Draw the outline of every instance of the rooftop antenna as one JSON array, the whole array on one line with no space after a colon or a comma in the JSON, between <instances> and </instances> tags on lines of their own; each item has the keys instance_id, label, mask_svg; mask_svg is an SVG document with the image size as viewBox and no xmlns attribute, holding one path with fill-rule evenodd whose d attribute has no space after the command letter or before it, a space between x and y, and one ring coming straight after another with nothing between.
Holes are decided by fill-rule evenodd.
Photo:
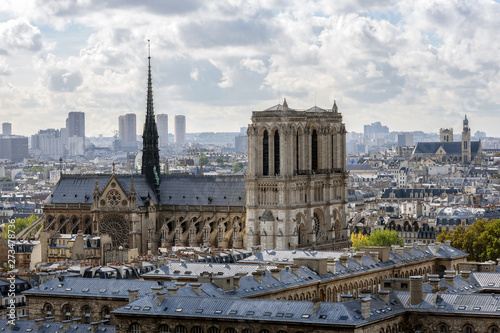
<instances>
[{"instance_id":1,"label":"rooftop antenna","mask_svg":"<svg viewBox=\"0 0 500 333\"><path fill-rule=\"evenodd\" d=\"M152 58L150 56L150 41L148 38L148 59Z\"/></svg>"}]
</instances>

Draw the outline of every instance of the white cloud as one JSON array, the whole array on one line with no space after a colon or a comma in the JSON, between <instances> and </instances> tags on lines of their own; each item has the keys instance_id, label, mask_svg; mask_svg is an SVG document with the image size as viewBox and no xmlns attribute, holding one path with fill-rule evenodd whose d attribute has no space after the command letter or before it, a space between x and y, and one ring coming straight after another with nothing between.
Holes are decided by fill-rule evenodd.
<instances>
[{"instance_id":1,"label":"white cloud","mask_svg":"<svg viewBox=\"0 0 500 333\"><path fill-rule=\"evenodd\" d=\"M496 92L500 86L500 41L497 37L500 26L500 4L486 0L402 0L398 1L328 0L271 0L180 1L85 0L69 1L7 0L0 3L0 11L5 20L0 26L0 94L19 94L19 100L1 100L0 118L7 119L19 111L20 128L27 136L41 128L62 127L68 110L77 109L87 112L89 135L105 134L116 127L118 115L128 112L144 113L147 63L147 39L151 40L152 65L155 108L167 112L185 111L192 131L206 130L209 122L204 112L209 109L224 114L213 130L234 131L248 123L251 110L267 108L286 96L290 107L305 108L315 104L329 108L335 98L349 130L361 131L364 124L381 121L392 129L436 131L452 118L468 112L473 128L494 134L500 97Z\"/></svg>"}]
</instances>

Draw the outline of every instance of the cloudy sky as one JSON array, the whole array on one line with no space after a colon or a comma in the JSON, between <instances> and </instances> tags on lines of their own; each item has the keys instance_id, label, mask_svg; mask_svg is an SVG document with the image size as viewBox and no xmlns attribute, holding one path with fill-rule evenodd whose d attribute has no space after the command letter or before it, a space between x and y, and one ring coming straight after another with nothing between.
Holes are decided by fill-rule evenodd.
<instances>
[{"instance_id":1,"label":"cloudy sky","mask_svg":"<svg viewBox=\"0 0 500 333\"><path fill-rule=\"evenodd\" d=\"M380 121L394 131L414 131L436 132L442 127L454 127L457 134L461 131L461 120L467 114L473 132L481 130L492 136L499 136L500 84L500 3L490 0L317 0L213 0L1 0L0 5L0 122L12 122L14 134L31 135L42 129L64 127L67 114L71 110L85 111L87 136L111 136L118 127L118 116L132 111L138 115L138 134L142 131L146 105L147 39L151 39L151 48L155 113L168 113L173 131L173 114L186 114L188 132L217 131L236 131L250 123L251 110L261 110L281 102L285 96L290 108L305 109L315 105L329 109L336 100L348 131L362 132L364 124Z\"/></svg>"}]
</instances>

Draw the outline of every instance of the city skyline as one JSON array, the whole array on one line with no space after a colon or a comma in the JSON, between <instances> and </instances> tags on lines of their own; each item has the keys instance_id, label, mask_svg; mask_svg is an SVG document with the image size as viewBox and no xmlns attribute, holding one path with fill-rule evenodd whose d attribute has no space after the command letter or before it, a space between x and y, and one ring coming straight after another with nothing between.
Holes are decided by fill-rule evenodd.
<instances>
[{"instance_id":1,"label":"city skyline","mask_svg":"<svg viewBox=\"0 0 500 333\"><path fill-rule=\"evenodd\" d=\"M393 130L436 132L441 128L460 128L460 120L465 114L475 124L474 128L495 137L500 98L495 92L500 85L498 50L500 43L495 37L500 4L494 1L393 1L388 4L314 1L289 3L252 1L220 3L194 1L174 2L154 2L143 4L87 1L62 3L50 0L42 4L26 1L6 1L0 4L0 105L0 119L12 124L13 134L31 135L45 128L61 128L63 117L73 110L85 111L88 136L112 136L118 115L144 112L146 83L143 73L147 65L147 39L151 40L152 71L156 113L183 114L189 119L189 132L228 132L250 123L251 112L282 103L284 97L299 108L306 109L314 105L330 109L335 99L349 131L362 132L363 125L379 121Z\"/></svg>"}]
</instances>

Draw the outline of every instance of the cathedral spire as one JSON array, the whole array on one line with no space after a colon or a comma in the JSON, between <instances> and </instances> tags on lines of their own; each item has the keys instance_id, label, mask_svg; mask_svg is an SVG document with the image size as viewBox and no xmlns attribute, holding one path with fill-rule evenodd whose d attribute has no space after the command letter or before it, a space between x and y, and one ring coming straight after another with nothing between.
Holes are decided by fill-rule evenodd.
<instances>
[{"instance_id":1,"label":"cathedral spire","mask_svg":"<svg viewBox=\"0 0 500 333\"><path fill-rule=\"evenodd\" d=\"M152 81L151 68L150 42L148 39L148 72L147 95L147 105L146 116L143 135L143 146L142 165L141 174L145 175L147 180L150 185L157 189L159 184L159 177L160 169L159 160L158 137L157 125L155 120L153 104Z\"/></svg>"}]
</instances>

